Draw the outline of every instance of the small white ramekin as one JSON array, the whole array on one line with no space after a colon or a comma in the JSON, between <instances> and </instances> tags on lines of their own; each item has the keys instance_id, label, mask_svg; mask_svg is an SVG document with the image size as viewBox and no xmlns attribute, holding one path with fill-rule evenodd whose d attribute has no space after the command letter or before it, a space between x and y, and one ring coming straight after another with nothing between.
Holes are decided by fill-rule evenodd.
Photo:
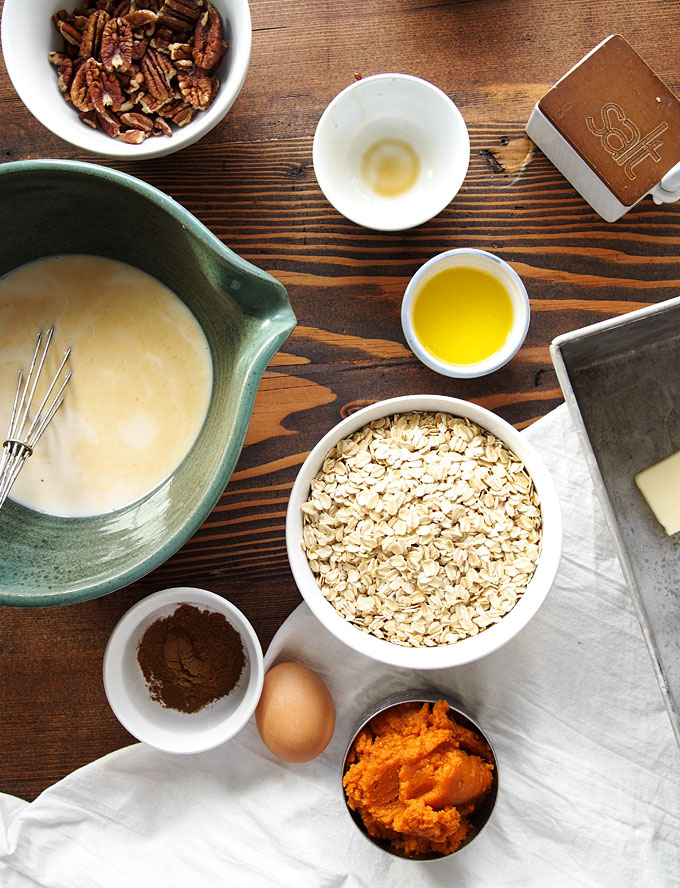
<instances>
[{"instance_id":1,"label":"small white ramekin","mask_svg":"<svg viewBox=\"0 0 680 888\"><path fill-rule=\"evenodd\" d=\"M385 73L364 78L343 89L330 103L319 120L313 141L313 166L318 183L329 202L346 218L369 229L391 231L408 229L424 223L442 211L458 193L467 172L470 154L469 136L463 116L448 95L430 82L407 74ZM361 162L366 151L380 139L395 139L409 143L421 162L419 176L412 187L399 196L383 197L372 191L361 176Z\"/></svg>"},{"instance_id":2,"label":"small white ramekin","mask_svg":"<svg viewBox=\"0 0 680 888\"><path fill-rule=\"evenodd\" d=\"M123 615L110 636L104 656L103 679L106 696L114 713L122 725L136 738L160 750L171 753L190 754L209 750L228 741L243 727L254 713L261 693L264 677L263 653L257 636L252 626L240 610L221 596L206 590L188 587L178 587L159 591L141 600ZM222 613L241 637L245 656L245 666L236 687L227 695L195 713L189 714L165 707L152 698L137 659L138 644L147 628L158 619L166 618L180 605L185 603L206 610Z\"/></svg>"},{"instance_id":3,"label":"small white ramekin","mask_svg":"<svg viewBox=\"0 0 680 888\"><path fill-rule=\"evenodd\" d=\"M408 345L421 362L433 370L445 376L460 378L476 378L496 371L513 358L522 346L527 334L530 320L530 305L526 289L520 277L509 264L494 254L474 248L457 248L434 256L418 269L409 282L402 301L401 316L402 329ZM425 347L415 333L413 322L413 308L415 297L425 282L446 269L460 266L476 268L493 276L506 288L512 303L513 321L510 333L505 343L500 349L483 361L467 364L455 364L442 361Z\"/></svg>"}]
</instances>

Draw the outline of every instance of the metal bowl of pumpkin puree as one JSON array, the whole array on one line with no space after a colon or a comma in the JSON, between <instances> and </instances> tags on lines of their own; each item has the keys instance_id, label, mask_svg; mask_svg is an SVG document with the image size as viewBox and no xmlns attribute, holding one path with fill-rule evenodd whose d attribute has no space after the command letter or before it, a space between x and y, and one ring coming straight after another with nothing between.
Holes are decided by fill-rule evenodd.
<instances>
[{"instance_id":1,"label":"metal bowl of pumpkin puree","mask_svg":"<svg viewBox=\"0 0 680 888\"><path fill-rule=\"evenodd\" d=\"M375 705L352 734L342 765L342 786L347 809L355 825L366 839L389 854L409 860L427 861L445 858L468 846L487 824L495 807L498 789L498 762L492 746L483 730L445 694L435 691L414 690L394 694Z\"/></svg>"}]
</instances>

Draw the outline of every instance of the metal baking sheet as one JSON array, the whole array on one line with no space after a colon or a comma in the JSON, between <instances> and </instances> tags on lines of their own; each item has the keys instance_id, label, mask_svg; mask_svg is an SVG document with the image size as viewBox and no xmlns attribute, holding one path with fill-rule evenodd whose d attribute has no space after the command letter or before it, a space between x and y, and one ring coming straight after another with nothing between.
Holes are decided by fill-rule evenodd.
<instances>
[{"instance_id":1,"label":"metal baking sheet","mask_svg":"<svg viewBox=\"0 0 680 888\"><path fill-rule=\"evenodd\" d=\"M599 496L660 685L678 744L680 745L680 533L667 536L633 481L635 474L680 449L680 297L674 299L559 336L551 344L551 356Z\"/></svg>"}]
</instances>

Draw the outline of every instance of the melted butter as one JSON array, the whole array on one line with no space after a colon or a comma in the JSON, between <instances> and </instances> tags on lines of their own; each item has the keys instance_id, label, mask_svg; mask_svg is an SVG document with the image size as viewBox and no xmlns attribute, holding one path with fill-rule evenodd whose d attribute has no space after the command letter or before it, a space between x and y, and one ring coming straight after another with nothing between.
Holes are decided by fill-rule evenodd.
<instances>
[{"instance_id":1,"label":"melted butter","mask_svg":"<svg viewBox=\"0 0 680 888\"><path fill-rule=\"evenodd\" d=\"M451 364L472 364L485 360L502 348L510 333L513 321L512 302L507 290L495 277L477 268L459 266L446 269L434 275L421 286L414 298L412 313L414 332L424 347L439 360Z\"/></svg>"},{"instance_id":2,"label":"melted butter","mask_svg":"<svg viewBox=\"0 0 680 888\"><path fill-rule=\"evenodd\" d=\"M370 146L363 155L361 162L361 176L370 189L382 197L397 197L409 191L416 183L420 174L420 160L412 146L403 140L391 138L384 138Z\"/></svg>"},{"instance_id":3,"label":"melted butter","mask_svg":"<svg viewBox=\"0 0 680 888\"><path fill-rule=\"evenodd\" d=\"M206 416L212 388L212 366L208 344L200 326L185 304L163 284L140 270L113 260L92 256L63 256L42 259L15 270L0 280L0 436L6 432L20 367L27 371L38 331L55 324L55 332L40 382L46 386L68 346L73 347L69 365L74 371L62 406L21 471L11 493L11 498L33 509L67 517L106 513L135 501L154 489L176 468L193 445ZM38 388L33 403L40 404Z\"/></svg>"}]
</instances>

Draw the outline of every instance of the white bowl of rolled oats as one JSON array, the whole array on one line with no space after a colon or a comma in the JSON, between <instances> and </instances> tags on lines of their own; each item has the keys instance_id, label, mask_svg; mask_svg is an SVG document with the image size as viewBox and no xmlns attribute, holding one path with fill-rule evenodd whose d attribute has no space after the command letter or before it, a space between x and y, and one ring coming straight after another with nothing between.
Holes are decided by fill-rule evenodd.
<instances>
[{"instance_id":1,"label":"white bowl of rolled oats","mask_svg":"<svg viewBox=\"0 0 680 888\"><path fill-rule=\"evenodd\" d=\"M248 0L83 0L65 4L63 0L5 0L2 12L1 38L4 61L15 89L30 112L49 130L77 147L107 157L135 160L170 154L197 141L221 121L235 101L244 82L250 58L252 31Z\"/></svg>"},{"instance_id":2,"label":"white bowl of rolled oats","mask_svg":"<svg viewBox=\"0 0 680 888\"><path fill-rule=\"evenodd\" d=\"M476 660L498 649L518 633L537 612L552 585L560 559L562 540L561 509L552 477L533 447L515 428L495 414L475 404L446 396L414 395L380 401L345 418L320 440L302 465L290 496L286 524L288 558L298 588L313 613L330 632L352 649L381 662L414 669L446 668Z\"/></svg>"}]
</instances>

